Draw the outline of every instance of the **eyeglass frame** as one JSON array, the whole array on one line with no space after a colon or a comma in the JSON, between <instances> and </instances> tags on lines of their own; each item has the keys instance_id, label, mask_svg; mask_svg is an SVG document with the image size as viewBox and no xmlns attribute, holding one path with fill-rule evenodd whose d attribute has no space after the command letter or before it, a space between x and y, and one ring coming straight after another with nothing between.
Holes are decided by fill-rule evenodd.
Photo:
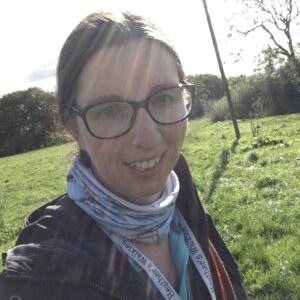
<instances>
[{"instance_id":1,"label":"eyeglass frame","mask_svg":"<svg viewBox=\"0 0 300 300\"><path fill-rule=\"evenodd\" d=\"M109 137L100 137L94 134L90 128L87 121L86 114L89 109L100 104L110 103L115 102L121 102L119 101L109 101L111 100L91 104L84 108L80 109L74 105L71 106L71 110L78 116L82 118L87 129L90 134L94 137L98 139L102 139L104 140L109 139L113 139L124 135L131 130L135 122L138 109L143 108L146 110L153 121L158 124L165 125L171 125L179 123L188 118L192 110L195 94L195 85L187 82L180 82L177 86L169 87L151 94L142 100L136 101L123 101L127 103L132 107L133 111L132 118L130 122L130 125L127 130L115 136ZM152 97L167 90L177 88L177 87L186 88L190 89L191 95L191 108L187 115L183 118L175 122L167 123L162 122L155 119L149 109L149 102Z\"/></svg>"}]
</instances>

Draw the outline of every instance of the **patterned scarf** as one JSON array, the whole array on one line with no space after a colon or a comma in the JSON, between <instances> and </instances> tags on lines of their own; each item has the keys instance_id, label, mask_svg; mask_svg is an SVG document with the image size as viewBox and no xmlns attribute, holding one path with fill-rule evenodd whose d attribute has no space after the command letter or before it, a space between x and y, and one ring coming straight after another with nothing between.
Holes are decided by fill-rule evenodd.
<instances>
[{"instance_id":1,"label":"patterned scarf","mask_svg":"<svg viewBox=\"0 0 300 300\"><path fill-rule=\"evenodd\" d=\"M106 231L112 233L129 240L134 240L146 243L155 243L161 240L164 236L168 235L175 208L175 203L179 190L179 182L176 174L173 170L167 179L166 185L160 198L153 203L148 205L138 205L123 199L111 192L106 188L96 179L91 170L86 167L81 163L79 158L75 158L67 176L67 191L70 198L102 227Z\"/></svg>"}]
</instances>

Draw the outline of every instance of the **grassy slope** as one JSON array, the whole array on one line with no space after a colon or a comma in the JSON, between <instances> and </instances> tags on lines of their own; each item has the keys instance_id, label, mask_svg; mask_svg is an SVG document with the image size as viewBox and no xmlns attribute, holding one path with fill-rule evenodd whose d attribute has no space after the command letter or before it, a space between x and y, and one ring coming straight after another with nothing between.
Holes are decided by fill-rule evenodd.
<instances>
[{"instance_id":1,"label":"grassy slope","mask_svg":"<svg viewBox=\"0 0 300 300\"><path fill-rule=\"evenodd\" d=\"M23 226L24 218L31 212L42 204L65 192L65 175L71 159L72 144L66 144L66 145L39 150L0 159L0 229L0 250L3 251L12 246L19 231Z\"/></svg>"},{"instance_id":2,"label":"grassy slope","mask_svg":"<svg viewBox=\"0 0 300 300\"><path fill-rule=\"evenodd\" d=\"M194 176L201 195L205 203L227 244L237 259L246 284L250 299L300 299L300 159L300 114L287 116L266 118L255 122L260 128L260 141L252 137L250 122L239 122L242 137L238 143L234 143L233 130L229 122L222 122L211 125L207 120L191 122L189 132L184 151L191 165ZM198 142L192 143L193 139Z\"/></svg>"},{"instance_id":3,"label":"grassy slope","mask_svg":"<svg viewBox=\"0 0 300 300\"><path fill-rule=\"evenodd\" d=\"M211 124L207 119L191 121L183 151L189 162L197 185L205 206L210 212L227 244L238 261L250 299L300 299L300 188L300 114L287 116L266 118L254 122L261 127L259 131L260 141L252 137L250 122L239 122L242 137L238 143L234 143L234 134L230 121ZM65 191L65 175L69 164L73 145L70 144L0 159L0 252L13 246L15 238L22 227L24 217L40 205Z\"/></svg>"}]
</instances>

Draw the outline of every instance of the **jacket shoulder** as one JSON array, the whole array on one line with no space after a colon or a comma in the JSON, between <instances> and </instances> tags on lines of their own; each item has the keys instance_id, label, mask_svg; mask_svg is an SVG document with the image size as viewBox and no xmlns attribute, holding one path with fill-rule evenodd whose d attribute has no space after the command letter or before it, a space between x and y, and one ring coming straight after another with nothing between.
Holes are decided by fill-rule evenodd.
<instances>
[{"instance_id":1,"label":"jacket shoulder","mask_svg":"<svg viewBox=\"0 0 300 300\"><path fill-rule=\"evenodd\" d=\"M26 225L20 233L17 239L15 247L9 250L3 260L4 270L8 270L12 274L25 274L37 277L64 277L79 277L83 276L82 272L77 272L76 268L81 265L82 269L86 265L93 265L93 259L96 255L100 259L108 251L111 244L106 235L95 222L85 213L66 195L62 195L39 208L30 215L26 220ZM44 267L47 263L47 273ZM101 247L101 254L97 253ZM71 274L66 274L68 269ZM63 268L66 272L60 272Z\"/></svg>"},{"instance_id":2,"label":"jacket shoulder","mask_svg":"<svg viewBox=\"0 0 300 300\"><path fill-rule=\"evenodd\" d=\"M68 195L64 194L51 201L50 201L34 211L25 220L25 226L21 232L16 242L16 246L31 243L38 243L47 240L58 239L67 241L76 245L79 241L79 237L82 239L86 232L92 232L90 228L95 228L93 220L86 214L82 210L74 201L70 199Z\"/></svg>"}]
</instances>

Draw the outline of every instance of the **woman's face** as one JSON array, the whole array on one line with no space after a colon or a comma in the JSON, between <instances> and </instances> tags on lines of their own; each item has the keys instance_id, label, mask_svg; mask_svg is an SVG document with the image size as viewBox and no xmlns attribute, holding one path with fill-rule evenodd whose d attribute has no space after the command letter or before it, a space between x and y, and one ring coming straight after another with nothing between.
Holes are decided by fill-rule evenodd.
<instances>
[{"instance_id":1,"label":"woman's face","mask_svg":"<svg viewBox=\"0 0 300 300\"><path fill-rule=\"evenodd\" d=\"M85 150L88 154L92 163L92 170L99 181L113 192L129 201L139 204L148 204L158 199L165 185L168 176L175 165L179 156L186 130L187 120L173 125L161 125L154 122L144 108L139 108L135 122L131 130L124 135L113 139L103 140L93 137L87 130L82 119L76 116L76 126L72 130L81 150ZM110 96L114 96L120 99L134 101L141 101L154 92L159 91L166 87L175 86L179 83L179 79L174 57L158 43L145 40L141 41L131 41L123 45L108 47L96 53L88 62L80 75L77 105L81 109L93 103L97 103Z\"/></svg>"}]
</instances>

